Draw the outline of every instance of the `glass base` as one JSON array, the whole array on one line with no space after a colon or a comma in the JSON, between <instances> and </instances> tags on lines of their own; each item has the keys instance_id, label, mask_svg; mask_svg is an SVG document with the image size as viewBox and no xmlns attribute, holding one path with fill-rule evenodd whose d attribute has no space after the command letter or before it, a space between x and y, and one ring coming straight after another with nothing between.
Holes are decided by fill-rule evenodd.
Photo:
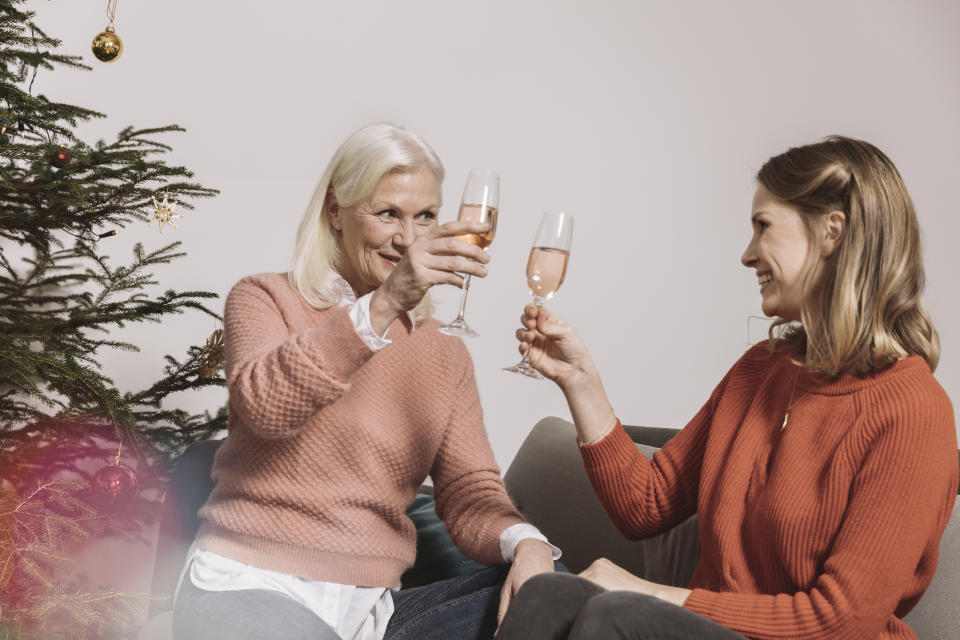
<instances>
[{"instance_id":1,"label":"glass base","mask_svg":"<svg viewBox=\"0 0 960 640\"><path fill-rule=\"evenodd\" d=\"M438 328L438 331L447 335L463 337L477 337L479 334L468 325L463 318L457 318L449 323Z\"/></svg>"},{"instance_id":2,"label":"glass base","mask_svg":"<svg viewBox=\"0 0 960 640\"><path fill-rule=\"evenodd\" d=\"M544 376L531 366L526 360L523 360L515 365L503 368L504 371L512 372L536 379L544 379Z\"/></svg>"}]
</instances>

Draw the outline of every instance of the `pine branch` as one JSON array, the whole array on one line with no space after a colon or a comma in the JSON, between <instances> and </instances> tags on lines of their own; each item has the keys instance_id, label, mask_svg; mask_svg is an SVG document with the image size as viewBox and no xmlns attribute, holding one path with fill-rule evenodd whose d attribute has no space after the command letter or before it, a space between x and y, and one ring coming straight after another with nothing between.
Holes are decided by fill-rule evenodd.
<instances>
[{"instance_id":1,"label":"pine branch","mask_svg":"<svg viewBox=\"0 0 960 640\"><path fill-rule=\"evenodd\" d=\"M184 359L170 356L156 364L158 379L143 389L122 392L101 364L105 350L139 352L138 345L114 333L132 323L159 322L175 314L200 313L219 319L209 305L215 294L162 286L155 270L185 256L178 241L149 251L138 242L128 263L115 266L102 251L98 235L151 221L158 199L173 199L180 211L194 211L195 203L218 193L194 181L193 173L184 166L168 165L169 137L184 132L179 126L124 127L113 140L88 143L75 135L77 125L104 114L32 93L35 75L61 69L89 70L80 57L57 53L60 43L31 22L34 13L21 10L24 0L0 0L0 239L0 428L0 640L11 630L24 638L118 638L130 634L136 595L92 588L73 570L71 549L89 540L108 538L144 541L143 529L157 521L157 496L165 486L170 460L191 442L211 437L226 426L226 407L195 414L170 406L170 394L225 384L218 374L223 348L212 337L205 346L190 346ZM97 461L113 465L122 453L142 490L117 511L106 511L92 483ZM16 260L8 245L19 247Z\"/></svg>"}]
</instances>

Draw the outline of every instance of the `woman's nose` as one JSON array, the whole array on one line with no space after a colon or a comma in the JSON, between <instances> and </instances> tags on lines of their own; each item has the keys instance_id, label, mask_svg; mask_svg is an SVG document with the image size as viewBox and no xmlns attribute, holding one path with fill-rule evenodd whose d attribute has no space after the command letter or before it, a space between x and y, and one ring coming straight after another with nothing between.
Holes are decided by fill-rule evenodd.
<instances>
[{"instance_id":1,"label":"woman's nose","mask_svg":"<svg viewBox=\"0 0 960 640\"><path fill-rule=\"evenodd\" d=\"M751 240L741 257L741 263L746 267L750 267L756 262L755 247L755 238L751 238Z\"/></svg>"},{"instance_id":2,"label":"woman's nose","mask_svg":"<svg viewBox=\"0 0 960 640\"><path fill-rule=\"evenodd\" d=\"M415 222L411 220L401 222L401 227L394 236L393 241L396 247L405 249L409 247L416 238L416 231Z\"/></svg>"}]
</instances>

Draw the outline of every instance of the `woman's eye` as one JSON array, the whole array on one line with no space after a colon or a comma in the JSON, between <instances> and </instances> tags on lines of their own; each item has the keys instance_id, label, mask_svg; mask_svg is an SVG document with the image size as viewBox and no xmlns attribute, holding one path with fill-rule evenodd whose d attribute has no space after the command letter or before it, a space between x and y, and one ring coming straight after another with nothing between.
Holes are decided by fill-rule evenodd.
<instances>
[{"instance_id":1,"label":"woman's eye","mask_svg":"<svg viewBox=\"0 0 960 640\"><path fill-rule=\"evenodd\" d=\"M763 234L765 230L769 227L769 224L763 221L758 220L756 223L758 232L759 234Z\"/></svg>"},{"instance_id":2,"label":"woman's eye","mask_svg":"<svg viewBox=\"0 0 960 640\"><path fill-rule=\"evenodd\" d=\"M376 216L381 218L388 219L394 219L396 216L396 212L391 209L387 209L389 210L384 210L377 213Z\"/></svg>"},{"instance_id":3,"label":"woman's eye","mask_svg":"<svg viewBox=\"0 0 960 640\"><path fill-rule=\"evenodd\" d=\"M419 222L427 224L437 219L437 214L433 212L429 211L422 211L417 217Z\"/></svg>"}]
</instances>

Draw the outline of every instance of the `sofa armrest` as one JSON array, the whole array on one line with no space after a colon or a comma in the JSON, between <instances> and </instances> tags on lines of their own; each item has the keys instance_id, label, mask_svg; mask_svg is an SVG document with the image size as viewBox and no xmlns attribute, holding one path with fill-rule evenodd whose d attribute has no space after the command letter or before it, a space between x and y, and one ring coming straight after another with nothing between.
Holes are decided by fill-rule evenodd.
<instances>
[{"instance_id":1,"label":"sofa armrest","mask_svg":"<svg viewBox=\"0 0 960 640\"><path fill-rule=\"evenodd\" d=\"M161 518L159 527L151 592L155 597L149 605L149 617L171 609L173 605L170 595L174 590L183 567L187 551L200 525L197 512L203 505L213 488L213 483L210 474L216 452L222 444L223 440L207 440L193 443L176 462L161 510Z\"/></svg>"},{"instance_id":2,"label":"sofa armrest","mask_svg":"<svg viewBox=\"0 0 960 640\"><path fill-rule=\"evenodd\" d=\"M666 442L678 433L678 429L669 428L623 425L624 430L636 444L640 444L656 448L662 448Z\"/></svg>"}]
</instances>

